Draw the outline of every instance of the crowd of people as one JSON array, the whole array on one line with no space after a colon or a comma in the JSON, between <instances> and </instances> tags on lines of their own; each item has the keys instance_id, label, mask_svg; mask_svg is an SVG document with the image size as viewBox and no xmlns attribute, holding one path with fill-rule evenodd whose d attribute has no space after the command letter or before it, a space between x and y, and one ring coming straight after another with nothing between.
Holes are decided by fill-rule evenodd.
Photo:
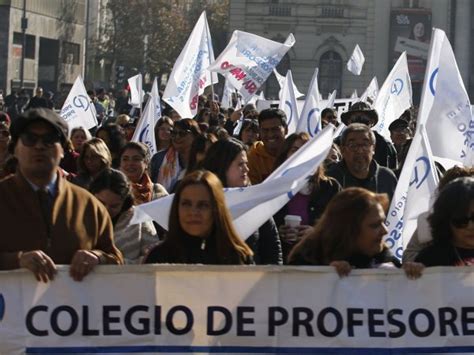
<instances>
[{"instance_id":1,"label":"crowd of people","mask_svg":"<svg viewBox=\"0 0 474 355\"><path fill-rule=\"evenodd\" d=\"M421 217L403 262L396 258L382 240L386 234L385 216L410 144L416 118L410 109L390 125L391 141L372 130L378 120L377 112L367 102L357 102L338 120L337 112L329 107L320 114L323 127L329 124L347 126L336 139L324 163L316 169L302 190L244 241L238 234L225 201L224 188L245 187L261 183L277 168L311 139L306 133L288 134L287 117L282 110L273 107L259 111L251 103L240 109L222 109L216 101L201 97L197 117L181 117L170 107L165 107L154 128L158 152L151 157L147 145L130 141L136 124L127 108L111 117L107 115L106 95L88 92L100 118L100 125L90 131L79 126L69 132L66 122L50 107L39 88L33 98L17 112L0 112L0 221L3 230L0 240L0 270L28 268L39 281L53 280L57 264L69 264L72 278L80 281L99 264L177 263L189 264L271 265L333 265L340 276L348 275L353 268L403 268L409 278L421 278L424 266L474 266L474 168L458 167L445 171L439 164L438 173L442 178L432 210ZM167 231L155 222L130 224L136 206L168 195L174 193Z\"/></svg>"}]
</instances>

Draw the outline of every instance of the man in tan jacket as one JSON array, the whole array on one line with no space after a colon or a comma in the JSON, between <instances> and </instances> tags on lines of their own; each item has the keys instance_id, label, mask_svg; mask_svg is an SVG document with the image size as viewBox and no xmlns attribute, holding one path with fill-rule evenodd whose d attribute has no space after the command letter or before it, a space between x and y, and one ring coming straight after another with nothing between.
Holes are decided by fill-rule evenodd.
<instances>
[{"instance_id":1,"label":"man in tan jacket","mask_svg":"<svg viewBox=\"0 0 474 355\"><path fill-rule=\"evenodd\" d=\"M19 162L16 174L0 182L0 270L23 268L31 270L39 281L53 280L56 270L56 264L70 264L70 276L80 282L97 264L122 264L121 252L113 244L113 228L110 217L104 206L87 191L70 183L64 179L59 169L59 164L64 152L63 148L67 139L67 124L59 115L48 109L40 108L27 111L13 122L11 129L12 139L10 149Z\"/></svg>"}]
</instances>

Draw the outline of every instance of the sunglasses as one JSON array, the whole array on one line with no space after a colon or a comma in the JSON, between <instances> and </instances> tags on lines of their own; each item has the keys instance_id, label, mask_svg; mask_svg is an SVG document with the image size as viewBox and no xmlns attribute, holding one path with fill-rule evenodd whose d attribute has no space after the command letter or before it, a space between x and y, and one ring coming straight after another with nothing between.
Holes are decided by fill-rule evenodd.
<instances>
[{"instance_id":1,"label":"sunglasses","mask_svg":"<svg viewBox=\"0 0 474 355\"><path fill-rule=\"evenodd\" d=\"M474 214L470 216L457 217L451 219L451 225L456 228L460 229L465 228L468 226L470 221L473 222L474 222Z\"/></svg>"},{"instance_id":2,"label":"sunglasses","mask_svg":"<svg viewBox=\"0 0 474 355\"><path fill-rule=\"evenodd\" d=\"M171 131L171 138L182 138L191 133L191 130L175 130Z\"/></svg>"},{"instance_id":3,"label":"sunglasses","mask_svg":"<svg viewBox=\"0 0 474 355\"><path fill-rule=\"evenodd\" d=\"M61 142L61 138L58 134L54 132L47 134L41 135L37 135L33 133L29 132L26 132L22 134L21 133L20 138L24 145L28 147L32 147L34 146L40 141L47 147L51 147L55 144Z\"/></svg>"}]
</instances>

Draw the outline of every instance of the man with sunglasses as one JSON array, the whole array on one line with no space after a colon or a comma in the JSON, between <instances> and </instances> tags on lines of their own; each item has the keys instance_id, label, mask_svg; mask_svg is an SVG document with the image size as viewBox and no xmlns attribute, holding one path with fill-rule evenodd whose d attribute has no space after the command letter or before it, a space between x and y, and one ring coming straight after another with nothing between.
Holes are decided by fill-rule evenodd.
<instances>
[{"instance_id":1,"label":"man with sunglasses","mask_svg":"<svg viewBox=\"0 0 474 355\"><path fill-rule=\"evenodd\" d=\"M33 272L38 281L46 282L53 279L56 272L56 264L70 264L70 275L79 282L98 264L122 264L122 256L113 243L113 227L106 209L87 191L66 181L60 172L59 165L67 139L67 123L52 110L42 108L29 110L12 122L10 150L19 162L16 174L0 182L0 225L2 229L2 238L0 238L0 270L26 268Z\"/></svg>"},{"instance_id":2,"label":"man with sunglasses","mask_svg":"<svg viewBox=\"0 0 474 355\"><path fill-rule=\"evenodd\" d=\"M370 128L374 127L378 121L378 114L368 103L361 101L354 103L348 111L341 114L341 121L347 126L353 123L361 123L366 125ZM382 166L393 170L397 169L397 153L394 145L377 132L373 131L376 139L375 146L374 158L377 163ZM335 141L336 144L340 144L340 136Z\"/></svg>"}]
</instances>

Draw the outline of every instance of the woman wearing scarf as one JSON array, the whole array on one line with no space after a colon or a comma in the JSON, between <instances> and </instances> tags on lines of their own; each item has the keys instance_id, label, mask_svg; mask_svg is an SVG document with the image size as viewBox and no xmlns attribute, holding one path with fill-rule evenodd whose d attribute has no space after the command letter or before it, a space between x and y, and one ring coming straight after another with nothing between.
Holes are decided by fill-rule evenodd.
<instances>
[{"instance_id":1,"label":"woman wearing scarf","mask_svg":"<svg viewBox=\"0 0 474 355\"><path fill-rule=\"evenodd\" d=\"M135 206L141 204L163 197L169 194L162 185L152 182L147 172L147 169L150 158L148 147L142 143L132 142L128 142L123 148L119 155L120 161L120 170L126 175L130 182L132 192Z\"/></svg>"}]
</instances>

